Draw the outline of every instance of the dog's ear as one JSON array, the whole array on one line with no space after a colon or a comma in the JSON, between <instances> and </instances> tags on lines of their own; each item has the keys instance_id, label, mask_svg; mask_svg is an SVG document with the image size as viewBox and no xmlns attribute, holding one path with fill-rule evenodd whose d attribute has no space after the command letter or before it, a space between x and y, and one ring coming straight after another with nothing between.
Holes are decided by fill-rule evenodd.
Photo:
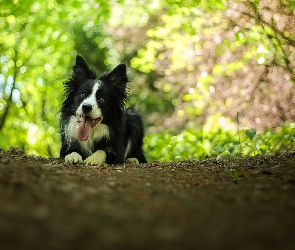
<instances>
[{"instance_id":1,"label":"dog's ear","mask_svg":"<svg viewBox=\"0 0 295 250\"><path fill-rule=\"evenodd\" d=\"M124 87L128 81L128 78L126 72L126 65L124 64L119 64L118 66L113 69L109 74L108 72L108 81L111 85L113 87L123 86Z\"/></svg>"},{"instance_id":2,"label":"dog's ear","mask_svg":"<svg viewBox=\"0 0 295 250\"><path fill-rule=\"evenodd\" d=\"M82 84L86 79L96 79L96 74L90 69L85 61L82 56L77 55L76 58L76 62L74 66L73 65L73 70L72 77L74 81L78 84Z\"/></svg>"},{"instance_id":3,"label":"dog's ear","mask_svg":"<svg viewBox=\"0 0 295 250\"><path fill-rule=\"evenodd\" d=\"M99 79L104 82L111 87L113 91L112 92L115 96L116 94L116 98L119 102L119 105L120 109L123 109L124 104L128 97L128 90L127 86L128 78L126 72L126 65L124 64L119 64L118 66L114 68L111 72L102 74Z\"/></svg>"}]
</instances>

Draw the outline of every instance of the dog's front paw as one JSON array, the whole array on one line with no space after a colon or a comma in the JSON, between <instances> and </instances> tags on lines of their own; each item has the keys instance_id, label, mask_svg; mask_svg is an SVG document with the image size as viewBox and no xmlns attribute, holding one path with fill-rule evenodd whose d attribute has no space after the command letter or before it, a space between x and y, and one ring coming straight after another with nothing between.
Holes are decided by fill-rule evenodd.
<instances>
[{"instance_id":1,"label":"dog's front paw","mask_svg":"<svg viewBox=\"0 0 295 250\"><path fill-rule=\"evenodd\" d=\"M65 156L65 163L68 164L72 164L83 163L83 160L81 155L75 152L72 152L72 153Z\"/></svg>"},{"instance_id":2,"label":"dog's front paw","mask_svg":"<svg viewBox=\"0 0 295 250\"><path fill-rule=\"evenodd\" d=\"M137 158L129 158L125 160L126 163L135 164L139 164L139 162Z\"/></svg>"},{"instance_id":3,"label":"dog's front paw","mask_svg":"<svg viewBox=\"0 0 295 250\"><path fill-rule=\"evenodd\" d=\"M103 165L101 164L105 163L106 159L106 155L105 151L99 150L98 150L90 156L85 160L85 164L88 166L92 166Z\"/></svg>"}]
</instances>

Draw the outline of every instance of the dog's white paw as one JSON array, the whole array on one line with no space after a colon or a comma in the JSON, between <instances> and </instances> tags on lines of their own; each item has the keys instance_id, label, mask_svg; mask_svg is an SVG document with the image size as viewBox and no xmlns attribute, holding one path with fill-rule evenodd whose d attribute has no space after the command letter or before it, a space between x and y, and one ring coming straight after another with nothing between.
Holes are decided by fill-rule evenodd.
<instances>
[{"instance_id":1,"label":"dog's white paw","mask_svg":"<svg viewBox=\"0 0 295 250\"><path fill-rule=\"evenodd\" d=\"M98 150L90 156L85 160L85 164L88 166L92 166L103 165L101 164L105 163L106 159L106 155L105 151L101 150Z\"/></svg>"},{"instance_id":2,"label":"dog's white paw","mask_svg":"<svg viewBox=\"0 0 295 250\"><path fill-rule=\"evenodd\" d=\"M126 163L135 164L139 164L139 162L137 158L129 158L125 160Z\"/></svg>"},{"instance_id":3,"label":"dog's white paw","mask_svg":"<svg viewBox=\"0 0 295 250\"><path fill-rule=\"evenodd\" d=\"M72 152L72 153L65 156L65 163L68 164L72 164L83 163L83 160L81 155L75 152Z\"/></svg>"}]
</instances>

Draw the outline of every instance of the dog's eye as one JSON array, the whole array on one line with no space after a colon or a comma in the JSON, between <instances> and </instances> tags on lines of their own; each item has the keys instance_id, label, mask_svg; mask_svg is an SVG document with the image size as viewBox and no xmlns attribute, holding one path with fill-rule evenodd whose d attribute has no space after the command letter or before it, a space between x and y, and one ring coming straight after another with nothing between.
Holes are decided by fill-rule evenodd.
<instances>
[{"instance_id":1,"label":"dog's eye","mask_svg":"<svg viewBox=\"0 0 295 250\"><path fill-rule=\"evenodd\" d=\"M81 94L79 94L79 98L84 99L85 98L85 94L83 93Z\"/></svg>"},{"instance_id":2,"label":"dog's eye","mask_svg":"<svg viewBox=\"0 0 295 250\"><path fill-rule=\"evenodd\" d=\"M99 98L99 102L104 103L105 101L105 99L103 98Z\"/></svg>"}]
</instances>

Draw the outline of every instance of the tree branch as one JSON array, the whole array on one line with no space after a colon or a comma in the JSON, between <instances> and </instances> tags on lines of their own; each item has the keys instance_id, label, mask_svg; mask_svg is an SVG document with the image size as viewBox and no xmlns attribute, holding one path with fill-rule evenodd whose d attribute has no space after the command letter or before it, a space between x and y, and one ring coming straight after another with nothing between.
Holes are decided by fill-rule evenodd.
<instances>
[{"instance_id":1,"label":"tree branch","mask_svg":"<svg viewBox=\"0 0 295 250\"><path fill-rule=\"evenodd\" d=\"M7 104L1 117L0 124L0 131L2 130L7 120L12 103L12 97L13 91L15 88L16 80L19 74L19 70L17 66L18 54L20 52L18 52L21 36L21 32L25 29L26 23L24 23L20 28L20 30L15 39L14 53L14 57L13 62L14 60L13 75L13 80L11 90L8 97L6 101Z\"/></svg>"}]
</instances>

